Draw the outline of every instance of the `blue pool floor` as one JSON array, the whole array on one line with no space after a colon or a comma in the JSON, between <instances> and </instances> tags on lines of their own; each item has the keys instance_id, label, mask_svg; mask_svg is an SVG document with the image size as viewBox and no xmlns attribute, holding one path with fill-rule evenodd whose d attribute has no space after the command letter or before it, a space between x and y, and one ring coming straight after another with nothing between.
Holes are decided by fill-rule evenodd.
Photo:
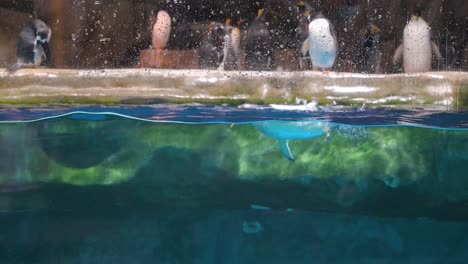
<instances>
[{"instance_id":1,"label":"blue pool floor","mask_svg":"<svg viewBox=\"0 0 468 264\"><path fill-rule=\"evenodd\" d=\"M125 210L108 213L92 213L86 214L73 212L45 213L20 212L0 215L0 257L3 263L184 263L215 264L258 263L465 263L468 256L468 222L440 222L425 218L386 218L369 216L300 211L222 210L194 210L173 208L174 210L129 212ZM261 228L251 233L244 229L245 223L258 223Z\"/></svg>"}]
</instances>

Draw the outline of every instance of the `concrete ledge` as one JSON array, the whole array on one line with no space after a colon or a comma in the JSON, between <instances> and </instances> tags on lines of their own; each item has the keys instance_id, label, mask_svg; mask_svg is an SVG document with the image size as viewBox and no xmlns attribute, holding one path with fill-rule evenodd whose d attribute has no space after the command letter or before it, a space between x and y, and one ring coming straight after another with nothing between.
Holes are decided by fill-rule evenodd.
<instances>
[{"instance_id":1,"label":"concrete ledge","mask_svg":"<svg viewBox=\"0 0 468 264\"><path fill-rule=\"evenodd\" d=\"M319 72L269 72L235 71L183 70L137 69L86 70L42 69L23 69L8 77L2 69L0 75L0 104L119 104L124 103L135 104L161 102L182 103L196 102L205 103L231 103L235 104L250 103L266 104L271 103L294 103L297 97L309 101L314 100L321 104L356 105L382 105L441 106L448 110L468 108L468 72L435 72L416 74L375 75L331 72L327 74Z\"/></svg>"}]
</instances>

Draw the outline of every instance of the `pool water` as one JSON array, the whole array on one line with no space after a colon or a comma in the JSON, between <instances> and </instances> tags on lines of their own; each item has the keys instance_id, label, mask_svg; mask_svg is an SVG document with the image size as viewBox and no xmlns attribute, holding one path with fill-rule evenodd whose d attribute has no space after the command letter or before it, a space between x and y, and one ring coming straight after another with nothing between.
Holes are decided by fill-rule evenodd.
<instances>
[{"instance_id":1,"label":"pool water","mask_svg":"<svg viewBox=\"0 0 468 264\"><path fill-rule=\"evenodd\" d=\"M449 112L379 108L321 108L314 111L288 111L249 105L241 107L194 105L158 105L133 107L27 108L0 108L0 250L0 258L9 263L326 263L462 263L467 257L468 233L468 112Z\"/></svg>"}]
</instances>

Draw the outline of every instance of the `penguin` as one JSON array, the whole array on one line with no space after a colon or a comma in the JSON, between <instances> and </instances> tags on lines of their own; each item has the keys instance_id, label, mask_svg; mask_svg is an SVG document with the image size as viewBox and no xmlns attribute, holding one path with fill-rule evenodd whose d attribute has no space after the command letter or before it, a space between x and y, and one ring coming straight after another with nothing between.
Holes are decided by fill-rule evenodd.
<instances>
[{"instance_id":1,"label":"penguin","mask_svg":"<svg viewBox=\"0 0 468 264\"><path fill-rule=\"evenodd\" d=\"M443 68L446 70L454 69L457 63L457 51L455 47L456 45L456 38L453 34L448 33L447 34L443 40L441 41L440 46L441 55L443 59Z\"/></svg>"},{"instance_id":2,"label":"penguin","mask_svg":"<svg viewBox=\"0 0 468 264\"><path fill-rule=\"evenodd\" d=\"M225 51L224 55L229 64L229 69L237 70L239 67L239 55L240 45L241 33L239 27L237 26L241 21L241 20L234 22L230 19L227 19L226 24L226 34L230 37L224 41L230 45L225 45Z\"/></svg>"},{"instance_id":3,"label":"penguin","mask_svg":"<svg viewBox=\"0 0 468 264\"><path fill-rule=\"evenodd\" d=\"M223 57L221 62L217 70L237 70L239 65L238 60L239 51L240 45L240 30L233 24L231 19L226 19L226 23L224 28L225 32L223 44Z\"/></svg>"},{"instance_id":4,"label":"penguin","mask_svg":"<svg viewBox=\"0 0 468 264\"><path fill-rule=\"evenodd\" d=\"M327 19L319 12L310 23L308 28L309 34L309 52L313 67L314 70L322 69L324 70L328 70L333 67L337 56L338 45L337 40L336 34L332 23Z\"/></svg>"},{"instance_id":5,"label":"penguin","mask_svg":"<svg viewBox=\"0 0 468 264\"><path fill-rule=\"evenodd\" d=\"M379 27L374 24L375 23L370 22L364 31L361 35L359 46L359 51L358 55L357 68L358 72L365 73L382 73L382 58L383 54L382 47L382 40L381 31Z\"/></svg>"},{"instance_id":6,"label":"penguin","mask_svg":"<svg viewBox=\"0 0 468 264\"><path fill-rule=\"evenodd\" d=\"M297 4L297 10L299 14L298 20L298 24L295 30L295 55L297 62L297 67L301 70L305 70L310 68L309 49L308 31L308 27L310 22L310 14L309 10L307 10L305 2L302 1Z\"/></svg>"},{"instance_id":7,"label":"penguin","mask_svg":"<svg viewBox=\"0 0 468 264\"><path fill-rule=\"evenodd\" d=\"M155 23L154 24L152 30L152 45L154 49L160 50L165 49L169 40L170 35L171 31L171 17L166 11L162 10L158 12Z\"/></svg>"},{"instance_id":8,"label":"penguin","mask_svg":"<svg viewBox=\"0 0 468 264\"><path fill-rule=\"evenodd\" d=\"M403 58L403 68L405 73L427 72L431 70L432 51L434 53L438 61L442 61L442 56L436 44L431 39L430 27L420 15L420 12L416 12L411 18L404 29L403 36L403 43L397 48L393 57L393 65L397 64Z\"/></svg>"},{"instance_id":9,"label":"penguin","mask_svg":"<svg viewBox=\"0 0 468 264\"><path fill-rule=\"evenodd\" d=\"M52 32L50 28L46 23L39 19L34 19L23 28L19 35L17 45L17 62L8 69L8 74L12 74L19 69L23 67L35 67L40 65L45 58L45 64L50 66L51 55L48 43L50 42Z\"/></svg>"},{"instance_id":10,"label":"penguin","mask_svg":"<svg viewBox=\"0 0 468 264\"><path fill-rule=\"evenodd\" d=\"M201 44L198 50L198 59L199 67L203 69L218 69L225 66L221 63L226 63L224 59L224 55L225 51L224 47L227 42L230 41L230 37L226 37L225 25L221 23L217 22L210 22L207 34L203 39Z\"/></svg>"},{"instance_id":11,"label":"penguin","mask_svg":"<svg viewBox=\"0 0 468 264\"><path fill-rule=\"evenodd\" d=\"M265 20L265 15L263 9L259 9L257 16L250 26L246 29L245 46L245 65L248 70L261 70L259 71L272 70L274 67L274 57L275 51L270 31Z\"/></svg>"}]
</instances>

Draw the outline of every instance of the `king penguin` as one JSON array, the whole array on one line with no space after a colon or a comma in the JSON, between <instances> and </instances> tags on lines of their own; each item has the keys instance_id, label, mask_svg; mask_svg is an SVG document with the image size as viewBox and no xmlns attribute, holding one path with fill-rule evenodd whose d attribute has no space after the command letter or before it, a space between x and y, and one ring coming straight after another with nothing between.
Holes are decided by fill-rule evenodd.
<instances>
[{"instance_id":1,"label":"king penguin","mask_svg":"<svg viewBox=\"0 0 468 264\"><path fill-rule=\"evenodd\" d=\"M171 30L171 17L166 11L162 10L158 12L156 20L153 26L152 33L152 45L154 49L161 50L166 48L170 36Z\"/></svg>"},{"instance_id":2,"label":"king penguin","mask_svg":"<svg viewBox=\"0 0 468 264\"><path fill-rule=\"evenodd\" d=\"M229 38L227 36L224 24L217 22L211 22L208 29L207 33L204 37L202 41L201 45L198 50L198 60L199 68L204 69L219 69L224 66L221 64L226 63L224 59L224 53L227 51L224 49L225 45L229 43Z\"/></svg>"},{"instance_id":3,"label":"king penguin","mask_svg":"<svg viewBox=\"0 0 468 264\"><path fill-rule=\"evenodd\" d=\"M51 58L50 54L49 43L52 33L50 27L46 23L39 19L34 19L23 28L19 35L17 45L17 62L8 69L8 73L11 74L23 67L34 67L39 66L42 62L45 57L45 64L50 65Z\"/></svg>"},{"instance_id":4,"label":"king penguin","mask_svg":"<svg viewBox=\"0 0 468 264\"><path fill-rule=\"evenodd\" d=\"M247 28L245 42L245 65L248 70L272 70L274 67L274 55L275 51L270 31L265 20L265 15L263 9L259 9L257 16L250 26Z\"/></svg>"},{"instance_id":5,"label":"king penguin","mask_svg":"<svg viewBox=\"0 0 468 264\"><path fill-rule=\"evenodd\" d=\"M224 31L223 52L223 57L221 62L217 70L237 70L239 65L238 60L239 51L240 45L240 32L239 28L234 25L231 19L227 19L224 27Z\"/></svg>"},{"instance_id":6,"label":"king penguin","mask_svg":"<svg viewBox=\"0 0 468 264\"><path fill-rule=\"evenodd\" d=\"M310 23L308 28L309 34L309 52L312 63L314 70L322 69L327 70L333 67L335 60L337 56L337 52L338 46L336 34L333 26L331 22L327 19L319 12Z\"/></svg>"},{"instance_id":7,"label":"king penguin","mask_svg":"<svg viewBox=\"0 0 468 264\"><path fill-rule=\"evenodd\" d=\"M430 27L420 15L419 11L412 15L403 32L403 43L396 49L393 59L393 64L398 63L403 57L403 68L405 73L427 72L431 70L431 65L432 53L433 51L436 57L440 62L442 60L442 56L436 44L431 40Z\"/></svg>"},{"instance_id":8,"label":"king penguin","mask_svg":"<svg viewBox=\"0 0 468 264\"><path fill-rule=\"evenodd\" d=\"M297 4L297 10L299 14L298 19L298 24L295 30L295 56L298 63L297 67L301 70L309 69L310 63L308 51L309 52L308 28L310 21L310 11L308 10L305 2L302 1Z\"/></svg>"},{"instance_id":9,"label":"king penguin","mask_svg":"<svg viewBox=\"0 0 468 264\"><path fill-rule=\"evenodd\" d=\"M381 31L379 27L373 23L371 21L361 34L359 46L360 49L358 54L357 69L360 73L382 73L382 56L383 56Z\"/></svg>"}]
</instances>

